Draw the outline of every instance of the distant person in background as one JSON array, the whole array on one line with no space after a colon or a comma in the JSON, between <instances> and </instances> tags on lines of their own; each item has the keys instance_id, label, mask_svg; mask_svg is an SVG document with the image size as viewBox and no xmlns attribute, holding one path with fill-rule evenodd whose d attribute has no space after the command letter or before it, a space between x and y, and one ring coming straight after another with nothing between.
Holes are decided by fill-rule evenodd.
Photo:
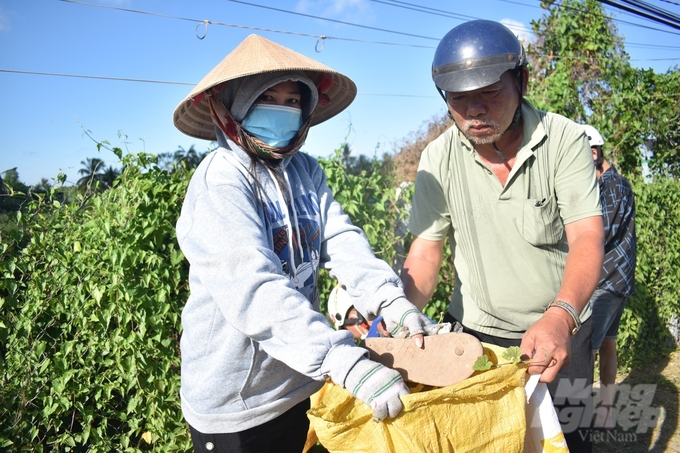
<instances>
[{"instance_id":1,"label":"distant person in background","mask_svg":"<svg viewBox=\"0 0 680 453\"><path fill-rule=\"evenodd\" d=\"M352 304L371 320L381 315L388 325L407 327L418 347L423 345L424 318L405 297L400 279L385 262L375 257L363 232L351 222L328 188L324 171L312 156L299 152L310 127L329 119L346 108L356 96L356 86L349 78L313 60L259 36L251 35L217 65L174 110L174 124L188 136L217 141L220 147L204 158L190 181L176 229L179 246L189 262L190 296L182 312L181 365L181 409L190 429L195 451L208 453L225 452L301 452L308 434L310 398L329 377L371 408L377 421L398 415L403 407L400 397L410 393L398 372L368 359L368 351L356 346L351 332L334 330L320 312L318 277L321 267L329 270L331 275L351 288Z\"/></svg>"},{"instance_id":2,"label":"distant person in background","mask_svg":"<svg viewBox=\"0 0 680 453\"><path fill-rule=\"evenodd\" d=\"M591 299L592 313L594 327L591 343L594 360L599 350L600 394L600 404L595 416L594 427L615 428L615 423L612 408L615 392L615 383L618 366L616 342L620 320L625 307L627 298L634 293L635 285L636 249L635 218L635 204L633 191L629 182L617 172L615 167L604 159L603 151L604 139L594 127L587 125L585 127L595 164L599 185L605 236L605 253L600 282Z\"/></svg>"}]
</instances>

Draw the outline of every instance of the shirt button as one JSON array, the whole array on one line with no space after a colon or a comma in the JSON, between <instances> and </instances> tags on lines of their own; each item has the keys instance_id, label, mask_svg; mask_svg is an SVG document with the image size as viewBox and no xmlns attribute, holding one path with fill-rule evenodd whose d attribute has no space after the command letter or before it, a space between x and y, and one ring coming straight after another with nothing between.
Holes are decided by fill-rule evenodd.
<instances>
[{"instance_id":1,"label":"shirt button","mask_svg":"<svg viewBox=\"0 0 680 453\"><path fill-rule=\"evenodd\" d=\"M205 445L206 450L210 451L214 450L214 444L211 442L207 442Z\"/></svg>"}]
</instances>

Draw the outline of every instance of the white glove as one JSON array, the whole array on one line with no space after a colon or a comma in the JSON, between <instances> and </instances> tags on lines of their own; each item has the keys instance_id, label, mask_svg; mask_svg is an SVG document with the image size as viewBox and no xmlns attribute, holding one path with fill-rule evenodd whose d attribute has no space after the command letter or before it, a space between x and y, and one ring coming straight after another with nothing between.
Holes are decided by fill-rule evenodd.
<instances>
[{"instance_id":1,"label":"white glove","mask_svg":"<svg viewBox=\"0 0 680 453\"><path fill-rule=\"evenodd\" d=\"M400 297L388 304L381 306L378 314L384 318L385 322L386 328L393 336L397 336L401 331L406 330L409 336L425 333L426 326L433 323L417 309L417 308L404 297Z\"/></svg>"},{"instance_id":2,"label":"white glove","mask_svg":"<svg viewBox=\"0 0 680 453\"><path fill-rule=\"evenodd\" d=\"M395 418L404 407L399 397L410 393L399 372L372 361L364 358L359 360L351 369L345 379L345 387L350 393L373 409L374 421L380 421L386 418Z\"/></svg>"}]
</instances>

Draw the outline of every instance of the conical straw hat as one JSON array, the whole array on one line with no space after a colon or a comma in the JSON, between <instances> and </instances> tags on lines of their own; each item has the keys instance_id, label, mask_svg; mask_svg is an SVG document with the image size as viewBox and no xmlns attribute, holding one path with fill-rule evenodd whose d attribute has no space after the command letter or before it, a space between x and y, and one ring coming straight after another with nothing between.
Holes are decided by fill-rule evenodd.
<instances>
[{"instance_id":1,"label":"conical straw hat","mask_svg":"<svg viewBox=\"0 0 680 453\"><path fill-rule=\"evenodd\" d=\"M346 76L316 61L258 35L251 34L201 80L185 99L180 102L173 113L173 122L180 131L190 136L203 139L216 140L214 127L206 100L200 95L209 89L222 83L243 77L257 74L301 70L317 85L325 73L333 79L329 88L320 90L330 99L329 103L319 102L312 117L311 125L319 124L340 113L354 100L357 92L355 83Z\"/></svg>"}]
</instances>

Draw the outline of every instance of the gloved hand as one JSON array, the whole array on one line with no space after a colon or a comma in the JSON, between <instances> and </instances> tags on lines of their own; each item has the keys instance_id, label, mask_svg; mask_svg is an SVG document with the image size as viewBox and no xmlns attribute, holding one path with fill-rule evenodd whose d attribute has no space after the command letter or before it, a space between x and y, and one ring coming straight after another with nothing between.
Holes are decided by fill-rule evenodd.
<instances>
[{"instance_id":1,"label":"gloved hand","mask_svg":"<svg viewBox=\"0 0 680 453\"><path fill-rule=\"evenodd\" d=\"M394 418L402 411L403 405L399 397L410 393L399 372L367 359L360 359L351 369L345 379L344 387L354 396L372 408L374 421L380 421L386 418Z\"/></svg>"},{"instance_id":2,"label":"gloved hand","mask_svg":"<svg viewBox=\"0 0 680 453\"><path fill-rule=\"evenodd\" d=\"M381 307L378 314L382 316L385 321L386 328L393 336L397 336L402 330L407 330L409 336L425 333L425 326L434 323L424 315L411 303L405 297L400 297L388 304Z\"/></svg>"}]
</instances>

